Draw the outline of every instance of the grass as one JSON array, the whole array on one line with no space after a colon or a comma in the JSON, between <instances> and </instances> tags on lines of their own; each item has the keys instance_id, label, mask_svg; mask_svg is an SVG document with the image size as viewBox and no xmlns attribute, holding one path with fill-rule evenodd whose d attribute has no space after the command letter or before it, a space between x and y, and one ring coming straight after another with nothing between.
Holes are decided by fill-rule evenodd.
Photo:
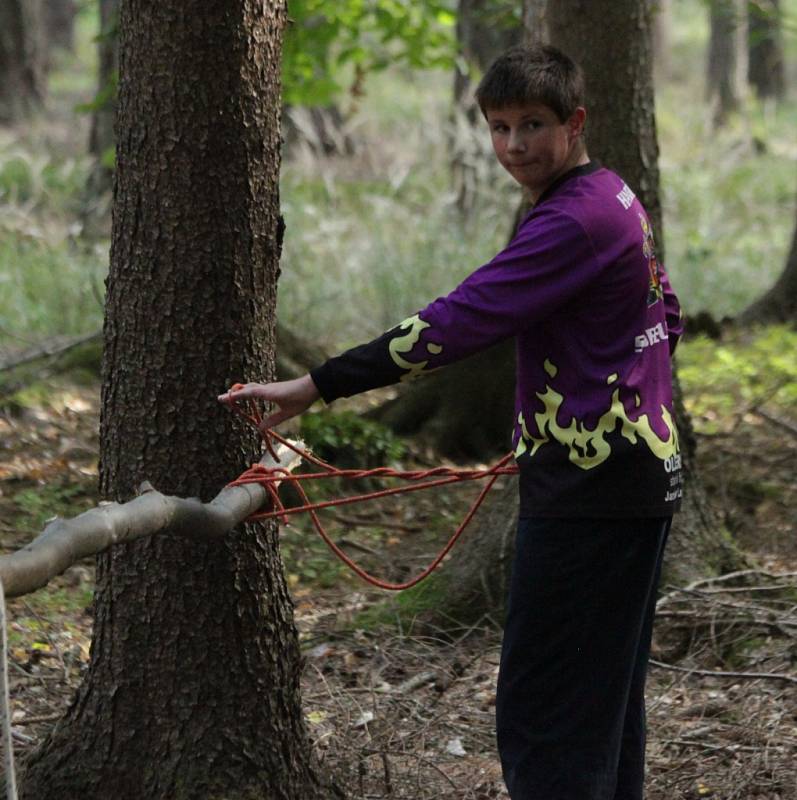
<instances>
[{"instance_id":1,"label":"grass","mask_svg":"<svg viewBox=\"0 0 797 800\"><path fill-rule=\"evenodd\" d=\"M18 346L30 339L40 339L56 333L72 334L91 331L99 327L102 320L101 291L104 269L102 261L92 252L86 253L65 243L51 243L17 234L6 234L0 246L0 336L11 340Z\"/></svg>"}]
</instances>

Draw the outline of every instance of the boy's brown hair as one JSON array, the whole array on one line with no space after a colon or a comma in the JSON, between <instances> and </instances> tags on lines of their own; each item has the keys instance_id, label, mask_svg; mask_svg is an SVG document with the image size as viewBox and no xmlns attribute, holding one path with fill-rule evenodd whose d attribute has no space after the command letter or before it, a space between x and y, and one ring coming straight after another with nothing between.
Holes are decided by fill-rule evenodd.
<instances>
[{"instance_id":1,"label":"boy's brown hair","mask_svg":"<svg viewBox=\"0 0 797 800\"><path fill-rule=\"evenodd\" d=\"M577 107L584 105L584 79L582 70L570 57L557 48L546 45L513 47L497 58L485 73L476 90L475 97L486 118L487 111L525 105L534 102L543 103L555 112L562 123L571 117Z\"/></svg>"}]
</instances>

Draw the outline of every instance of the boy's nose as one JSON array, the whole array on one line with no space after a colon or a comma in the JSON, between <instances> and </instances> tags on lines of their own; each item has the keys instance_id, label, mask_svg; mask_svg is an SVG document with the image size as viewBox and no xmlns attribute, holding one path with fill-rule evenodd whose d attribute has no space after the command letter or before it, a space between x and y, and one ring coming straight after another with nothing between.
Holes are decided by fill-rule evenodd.
<instances>
[{"instance_id":1,"label":"boy's nose","mask_svg":"<svg viewBox=\"0 0 797 800\"><path fill-rule=\"evenodd\" d=\"M522 136L514 133L510 133L510 134L507 146L508 151L513 152L522 152L525 148L525 143Z\"/></svg>"}]
</instances>

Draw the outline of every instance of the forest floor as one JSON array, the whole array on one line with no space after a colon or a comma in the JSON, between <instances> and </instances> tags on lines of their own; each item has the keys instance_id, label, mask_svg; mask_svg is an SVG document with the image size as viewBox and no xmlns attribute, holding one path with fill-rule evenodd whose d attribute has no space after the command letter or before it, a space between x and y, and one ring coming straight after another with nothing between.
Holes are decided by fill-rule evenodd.
<instances>
[{"instance_id":1,"label":"forest floor","mask_svg":"<svg viewBox=\"0 0 797 800\"><path fill-rule=\"evenodd\" d=\"M797 438L794 421L754 410L742 414L701 441L700 471L726 523L751 566L741 574L709 577L688 587L662 587L649 683L649 800L708 798L755 800L797 800L797 656L794 645L797 634ZM489 618L468 629L439 631L427 623L413 624L398 604L347 575L298 522L282 535L287 578L294 596L297 623L306 659L302 690L307 723L321 758L352 798L475 800L505 798L494 742L494 690L499 658L500 632ZM98 396L96 384L51 378L0 409L0 544L6 553L25 545L53 514L73 516L96 503ZM93 563L85 562L68 570L45 589L9 602L10 666L14 744L20 762L47 733L66 708L89 660ZM463 510L464 499L447 492L434 498L406 500L330 516L332 535L377 573L391 578L419 571ZM407 457L422 462L431 455L417 451Z\"/></svg>"}]
</instances>

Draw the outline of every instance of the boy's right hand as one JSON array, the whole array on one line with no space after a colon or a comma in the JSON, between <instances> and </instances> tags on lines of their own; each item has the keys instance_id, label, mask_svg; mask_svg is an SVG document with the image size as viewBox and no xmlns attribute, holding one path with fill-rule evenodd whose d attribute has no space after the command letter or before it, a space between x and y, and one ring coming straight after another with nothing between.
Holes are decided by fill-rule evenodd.
<instances>
[{"instance_id":1,"label":"boy's right hand","mask_svg":"<svg viewBox=\"0 0 797 800\"><path fill-rule=\"evenodd\" d=\"M260 427L262 431L274 426L303 412L319 399L320 395L311 377L307 375L293 380L264 384L256 383L249 383L218 396L218 401L227 404L236 403L250 399L259 399L275 403L278 409L262 419Z\"/></svg>"}]
</instances>

